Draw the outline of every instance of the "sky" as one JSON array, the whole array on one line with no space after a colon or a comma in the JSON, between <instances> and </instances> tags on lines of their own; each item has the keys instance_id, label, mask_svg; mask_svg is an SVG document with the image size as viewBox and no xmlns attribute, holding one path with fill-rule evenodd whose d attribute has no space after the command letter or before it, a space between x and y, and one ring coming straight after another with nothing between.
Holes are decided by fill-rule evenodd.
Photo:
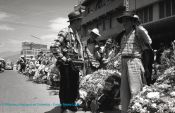
<instances>
[{"instance_id":1,"label":"sky","mask_svg":"<svg viewBox=\"0 0 175 113\"><path fill-rule=\"evenodd\" d=\"M78 4L78 0L0 0L0 52L11 51L20 51L21 49L21 42L28 41L43 44L50 44L56 38L59 31L60 30L70 24L67 22L68 18L67 15L71 12L73 11L73 7L77 4ZM37 37L39 38L34 38Z\"/></svg>"}]
</instances>

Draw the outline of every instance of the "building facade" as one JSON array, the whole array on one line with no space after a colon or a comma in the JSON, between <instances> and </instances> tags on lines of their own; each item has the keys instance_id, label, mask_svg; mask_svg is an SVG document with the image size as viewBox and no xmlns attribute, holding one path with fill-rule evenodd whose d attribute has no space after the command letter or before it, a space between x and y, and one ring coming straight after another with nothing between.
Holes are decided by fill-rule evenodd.
<instances>
[{"instance_id":1,"label":"building facade","mask_svg":"<svg viewBox=\"0 0 175 113\"><path fill-rule=\"evenodd\" d=\"M47 47L47 45L42 44L38 44L31 42L22 42L22 48L21 55L27 56L25 57L28 59L32 58L31 57L31 56L35 58L38 54L40 51L44 51L42 52L47 53L48 52Z\"/></svg>"},{"instance_id":2,"label":"building facade","mask_svg":"<svg viewBox=\"0 0 175 113\"><path fill-rule=\"evenodd\" d=\"M100 32L101 36L102 34L101 40L104 40L108 38L112 38L116 36L117 34L121 32L123 28L122 28L121 24L118 23L116 19L116 18L122 14L122 12L128 9L129 4L128 0L83 0L85 1L81 4L84 6L85 6L85 11L82 18L82 32L84 39L82 40L86 40L88 36L90 30L94 28L98 28Z\"/></svg>"},{"instance_id":3,"label":"building facade","mask_svg":"<svg viewBox=\"0 0 175 113\"><path fill-rule=\"evenodd\" d=\"M156 49L160 47L160 44L165 43L163 44L169 46L171 42L171 41L175 40L175 31L174 33L175 25L175 0L130 0L129 3L129 10L134 11L138 14L141 19L142 22L146 29L148 30L153 42L152 46Z\"/></svg>"}]
</instances>

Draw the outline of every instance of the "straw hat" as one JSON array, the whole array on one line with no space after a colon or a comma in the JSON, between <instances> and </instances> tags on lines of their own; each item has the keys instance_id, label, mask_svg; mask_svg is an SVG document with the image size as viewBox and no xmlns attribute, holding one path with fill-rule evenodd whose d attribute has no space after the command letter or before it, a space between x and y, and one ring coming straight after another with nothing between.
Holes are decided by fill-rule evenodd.
<instances>
[{"instance_id":1,"label":"straw hat","mask_svg":"<svg viewBox=\"0 0 175 113\"><path fill-rule=\"evenodd\" d=\"M98 29L96 28L95 28L91 30L91 33L93 33L99 36L101 36Z\"/></svg>"}]
</instances>

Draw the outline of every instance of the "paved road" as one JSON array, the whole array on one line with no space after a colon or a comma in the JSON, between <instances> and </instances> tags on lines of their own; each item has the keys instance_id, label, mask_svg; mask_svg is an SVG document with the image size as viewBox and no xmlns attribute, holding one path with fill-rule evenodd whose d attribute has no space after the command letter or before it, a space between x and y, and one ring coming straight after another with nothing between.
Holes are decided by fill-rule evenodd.
<instances>
[{"instance_id":1,"label":"paved road","mask_svg":"<svg viewBox=\"0 0 175 113\"><path fill-rule=\"evenodd\" d=\"M59 105L59 100L58 95L54 95L55 92L59 93L57 92L59 91L48 90L48 86L44 84L37 84L33 83L30 81L28 81L26 77L14 71L10 71L6 70L5 72L1 73L0 74L0 113L59 113L59 107L55 107L58 105Z\"/></svg>"},{"instance_id":2,"label":"paved road","mask_svg":"<svg viewBox=\"0 0 175 113\"><path fill-rule=\"evenodd\" d=\"M59 104L60 106L58 95L54 95L59 93L58 92L57 90L49 90L49 86L48 86L44 84L37 84L30 81L23 75L19 74L15 71L6 70L5 72L1 73L0 74L0 113L60 113L60 109ZM107 111L109 112L104 112L107 113L120 113L115 111ZM75 113L90 113L92 112L87 112L79 111Z\"/></svg>"}]
</instances>

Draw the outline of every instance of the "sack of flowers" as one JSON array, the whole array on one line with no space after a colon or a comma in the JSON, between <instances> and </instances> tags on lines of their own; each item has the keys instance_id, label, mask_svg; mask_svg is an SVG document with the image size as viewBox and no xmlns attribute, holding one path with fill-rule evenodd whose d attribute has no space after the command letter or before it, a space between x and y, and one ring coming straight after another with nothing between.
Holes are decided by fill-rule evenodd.
<instances>
[{"instance_id":1,"label":"sack of flowers","mask_svg":"<svg viewBox=\"0 0 175 113\"><path fill-rule=\"evenodd\" d=\"M104 87L105 83L105 80L110 76L114 75L119 77L119 79L121 75L120 72L119 72L116 70L101 70L103 69L96 71L94 73L86 75L85 78L84 76L80 82L80 88L84 89L86 92L92 92L96 94L97 94L98 91L100 93Z\"/></svg>"},{"instance_id":2,"label":"sack of flowers","mask_svg":"<svg viewBox=\"0 0 175 113\"><path fill-rule=\"evenodd\" d=\"M99 70L91 74L84 76L80 82L80 98L83 99L83 100L86 105L86 107L90 107L91 106L91 102L94 100L98 101L99 100L102 102L100 103L104 103L106 97L104 96L106 95L110 95L115 96L116 90L119 90L121 74L116 70ZM99 103L97 102L97 104L101 104ZM102 97L104 98L101 98Z\"/></svg>"}]
</instances>

